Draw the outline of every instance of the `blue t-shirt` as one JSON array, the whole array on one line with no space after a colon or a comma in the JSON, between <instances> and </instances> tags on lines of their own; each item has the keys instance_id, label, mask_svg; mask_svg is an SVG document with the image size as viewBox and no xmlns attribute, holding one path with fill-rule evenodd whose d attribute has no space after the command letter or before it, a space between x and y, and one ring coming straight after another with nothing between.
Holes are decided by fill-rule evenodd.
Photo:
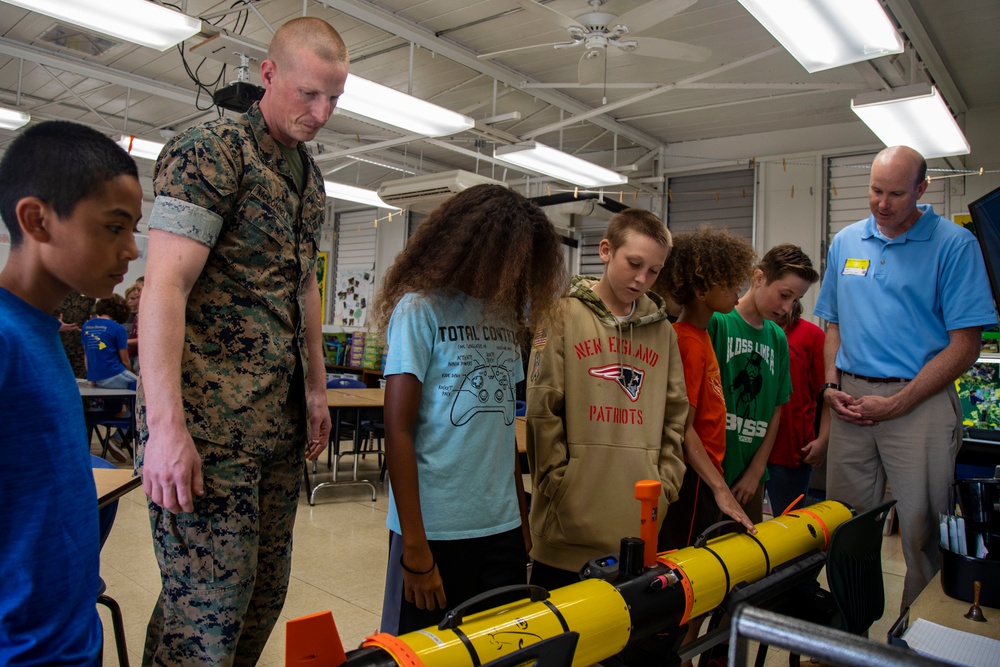
<instances>
[{"instance_id":1,"label":"blue t-shirt","mask_svg":"<svg viewBox=\"0 0 1000 667\"><path fill-rule=\"evenodd\" d=\"M59 322L5 290L0 288L0 424L4 425L0 445L0 580L0 665L94 665L104 636L96 607L99 585L99 532L97 503L80 394L58 334Z\"/></svg>"},{"instance_id":2,"label":"blue t-shirt","mask_svg":"<svg viewBox=\"0 0 1000 667\"><path fill-rule=\"evenodd\" d=\"M127 333L125 327L111 319L103 318L95 318L88 321L83 325L81 335L87 363L87 379L92 382L98 382L118 375L127 370L120 357L120 350L127 350Z\"/></svg>"},{"instance_id":3,"label":"blue t-shirt","mask_svg":"<svg viewBox=\"0 0 1000 667\"><path fill-rule=\"evenodd\" d=\"M497 534L519 527L521 522L513 472L515 452L515 384L524 378L518 337L513 328L484 320L482 301L463 294L430 296L411 293L401 299L392 313L388 329L388 355L384 375L413 374L422 384L421 400L415 427L415 443L422 517L428 540L457 540ZM387 526L396 533L401 532L391 485Z\"/></svg>"},{"instance_id":4,"label":"blue t-shirt","mask_svg":"<svg viewBox=\"0 0 1000 667\"><path fill-rule=\"evenodd\" d=\"M978 326L988 327L998 322L978 241L969 231L936 214L930 205L918 205L923 214L910 229L894 239L888 239L879 233L873 216L848 226L834 237L829 250L827 266L814 314L840 326L841 343L836 360L836 367L851 373L875 377L898 377L913 379L926 363L949 344L949 330Z\"/></svg>"}]
</instances>

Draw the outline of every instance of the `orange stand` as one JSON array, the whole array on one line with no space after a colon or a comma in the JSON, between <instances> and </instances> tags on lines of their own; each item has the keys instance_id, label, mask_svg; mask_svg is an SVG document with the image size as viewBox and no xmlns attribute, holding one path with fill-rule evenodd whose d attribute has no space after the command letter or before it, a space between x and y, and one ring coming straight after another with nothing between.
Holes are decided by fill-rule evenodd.
<instances>
[{"instance_id":1,"label":"orange stand","mask_svg":"<svg viewBox=\"0 0 1000 667\"><path fill-rule=\"evenodd\" d=\"M286 642L285 663L286 667L306 666L311 667L339 667L347 661L346 654L330 610L309 615L288 621L286 625Z\"/></svg>"}]
</instances>

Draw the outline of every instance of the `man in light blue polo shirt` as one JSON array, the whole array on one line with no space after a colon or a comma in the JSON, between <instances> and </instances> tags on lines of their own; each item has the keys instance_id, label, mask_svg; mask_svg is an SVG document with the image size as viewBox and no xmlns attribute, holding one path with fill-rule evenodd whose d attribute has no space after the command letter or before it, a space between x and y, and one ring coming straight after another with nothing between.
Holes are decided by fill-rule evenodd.
<instances>
[{"instance_id":1,"label":"man in light blue polo shirt","mask_svg":"<svg viewBox=\"0 0 1000 667\"><path fill-rule=\"evenodd\" d=\"M947 511L955 459L961 440L961 410L953 380L970 367L980 353L982 329L998 322L978 242L970 232L935 213L931 206L916 203L927 187L925 159L910 147L900 146L883 149L872 163L869 192L870 216L838 232L832 243L815 314L827 320L825 399L834 412L828 456L827 496L849 503L860 513L882 501L887 480L896 499L904 558L907 566L901 608L909 606L940 567L937 515Z\"/></svg>"}]
</instances>

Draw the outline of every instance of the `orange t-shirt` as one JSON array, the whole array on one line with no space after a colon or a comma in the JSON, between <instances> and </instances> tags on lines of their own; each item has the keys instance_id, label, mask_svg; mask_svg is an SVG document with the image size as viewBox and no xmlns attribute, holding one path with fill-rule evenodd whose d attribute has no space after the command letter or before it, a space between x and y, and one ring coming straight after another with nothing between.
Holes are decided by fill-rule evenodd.
<instances>
[{"instance_id":1,"label":"orange t-shirt","mask_svg":"<svg viewBox=\"0 0 1000 667\"><path fill-rule=\"evenodd\" d=\"M684 322L673 323L678 339L678 345L682 360L689 403L695 411L694 428L701 440L710 459L721 474L726 445L726 407L719 366L712 343L707 331Z\"/></svg>"}]
</instances>

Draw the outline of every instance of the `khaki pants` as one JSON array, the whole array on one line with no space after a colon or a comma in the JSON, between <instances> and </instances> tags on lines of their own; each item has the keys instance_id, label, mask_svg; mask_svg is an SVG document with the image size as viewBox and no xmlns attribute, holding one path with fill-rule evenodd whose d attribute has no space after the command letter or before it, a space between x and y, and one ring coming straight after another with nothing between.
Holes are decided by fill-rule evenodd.
<instances>
[{"instance_id":1,"label":"khaki pants","mask_svg":"<svg viewBox=\"0 0 1000 667\"><path fill-rule=\"evenodd\" d=\"M834 417L832 421L827 470L827 498L849 503L859 514L882 502L887 482L895 499L904 559L907 567L901 609L910 605L940 568L941 558L938 548L938 515L948 511L956 457L961 440L961 408L954 385L950 385L929 398L901 417L872 426L854 426ZM843 374L842 390L855 397L874 395L888 397L902 390L907 383L873 383Z\"/></svg>"}]
</instances>

